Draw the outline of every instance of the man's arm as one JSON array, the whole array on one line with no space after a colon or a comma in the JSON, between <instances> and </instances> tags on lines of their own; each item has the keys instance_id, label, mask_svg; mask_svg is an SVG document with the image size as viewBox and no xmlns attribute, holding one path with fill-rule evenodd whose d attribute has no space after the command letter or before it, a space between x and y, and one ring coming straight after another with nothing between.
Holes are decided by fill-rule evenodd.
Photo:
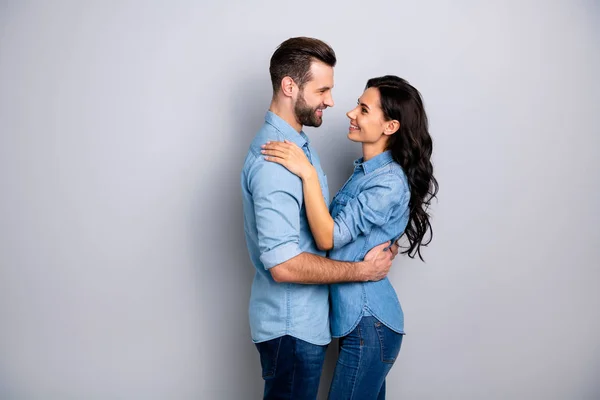
<instances>
[{"instance_id":1,"label":"man's arm","mask_svg":"<svg viewBox=\"0 0 600 400\"><path fill-rule=\"evenodd\" d=\"M274 281L282 283L323 284L334 283L376 281L383 279L387 274L391 265L393 257L392 251L388 250L389 241L370 250L365 257L364 261L358 262L345 262L332 260L305 252L271 268L270 271Z\"/></svg>"}]
</instances>

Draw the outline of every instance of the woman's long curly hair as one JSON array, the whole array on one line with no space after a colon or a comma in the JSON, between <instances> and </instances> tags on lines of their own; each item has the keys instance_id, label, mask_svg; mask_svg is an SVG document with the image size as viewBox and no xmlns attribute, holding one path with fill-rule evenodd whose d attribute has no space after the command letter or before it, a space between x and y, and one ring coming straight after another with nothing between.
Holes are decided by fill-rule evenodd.
<instances>
[{"instance_id":1,"label":"woman's long curly hair","mask_svg":"<svg viewBox=\"0 0 600 400\"><path fill-rule=\"evenodd\" d=\"M433 167L431 161L433 145L428 129L428 121L421 96L418 90L403 79L392 75L387 75L382 77L372 78L367 83L366 88L377 88L379 92L381 108L386 120L397 120L400 126L399 130L388 138L387 149L391 151L394 160L401 165L408 179L411 194L409 204L410 214L408 223L404 233L409 243L408 248L402 252L413 259L417 253L422 261L421 246L426 246L431 242L433 234L429 215L427 211L432 199L436 197L438 190L438 183L433 174ZM429 229L429 238L424 242L424 237Z\"/></svg>"}]
</instances>

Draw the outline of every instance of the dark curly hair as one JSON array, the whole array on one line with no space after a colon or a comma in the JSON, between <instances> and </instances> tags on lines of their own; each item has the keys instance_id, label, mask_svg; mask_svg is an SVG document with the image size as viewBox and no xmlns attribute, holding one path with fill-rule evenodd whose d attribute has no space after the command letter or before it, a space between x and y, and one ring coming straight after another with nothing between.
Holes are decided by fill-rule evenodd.
<instances>
[{"instance_id":1,"label":"dark curly hair","mask_svg":"<svg viewBox=\"0 0 600 400\"><path fill-rule=\"evenodd\" d=\"M391 150L394 160L401 165L408 179L411 194L409 204L410 214L408 223L404 233L409 243L408 248L402 252L413 259L417 253L422 262L421 246L426 246L431 242L433 233L430 221L430 216L427 211L432 199L436 197L438 190L438 183L433 174L433 167L431 161L433 145L428 129L428 121L421 95L417 89L412 86L404 79L391 75L369 79L365 88L377 88L379 92L381 108L386 120L398 120L400 126L399 130L388 138L387 150ZM430 233L428 240L423 241L428 229Z\"/></svg>"}]
</instances>

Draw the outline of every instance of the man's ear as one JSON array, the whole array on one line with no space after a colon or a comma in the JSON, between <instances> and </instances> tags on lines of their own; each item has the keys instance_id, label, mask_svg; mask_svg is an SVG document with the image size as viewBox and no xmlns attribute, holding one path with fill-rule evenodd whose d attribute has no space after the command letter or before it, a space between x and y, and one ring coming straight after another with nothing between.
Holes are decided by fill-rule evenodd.
<instances>
[{"instance_id":1,"label":"man's ear","mask_svg":"<svg viewBox=\"0 0 600 400\"><path fill-rule=\"evenodd\" d=\"M296 86L294 81L291 77L287 76L286 76L282 79L281 84L281 93L288 97L292 97Z\"/></svg>"}]
</instances>

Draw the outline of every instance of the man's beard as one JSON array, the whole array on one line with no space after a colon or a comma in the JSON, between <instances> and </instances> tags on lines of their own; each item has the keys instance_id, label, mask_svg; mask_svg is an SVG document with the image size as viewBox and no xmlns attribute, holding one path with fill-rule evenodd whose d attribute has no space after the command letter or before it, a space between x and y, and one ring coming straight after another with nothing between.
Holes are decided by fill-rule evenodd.
<instances>
[{"instance_id":1,"label":"man's beard","mask_svg":"<svg viewBox=\"0 0 600 400\"><path fill-rule=\"evenodd\" d=\"M306 102L304 98L303 92L300 92L294 108L296 118L300 124L304 126L319 127L322 123L322 117L317 116L316 113L317 109L324 109L327 107L325 105L321 105L317 107L313 108L309 106Z\"/></svg>"}]
</instances>

